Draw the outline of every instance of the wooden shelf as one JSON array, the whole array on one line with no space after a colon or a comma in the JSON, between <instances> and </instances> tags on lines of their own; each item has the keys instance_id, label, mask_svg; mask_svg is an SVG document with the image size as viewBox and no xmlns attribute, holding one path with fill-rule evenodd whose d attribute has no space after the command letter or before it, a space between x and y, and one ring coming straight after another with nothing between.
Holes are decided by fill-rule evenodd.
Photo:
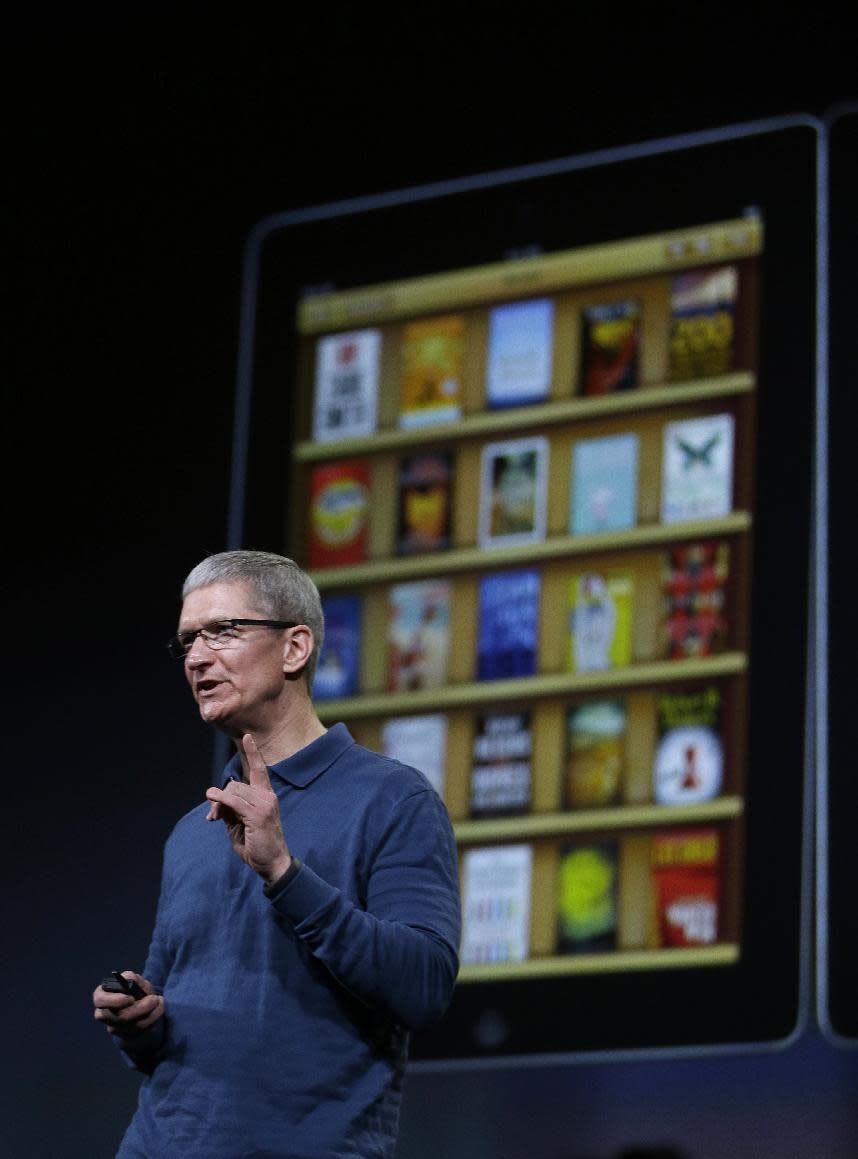
<instances>
[{"instance_id":1,"label":"wooden shelf","mask_svg":"<svg viewBox=\"0 0 858 1159\"><path fill-rule=\"evenodd\" d=\"M484 571L494 566L505 567L608 551L617 551L662 545L688 539L710 538L746 533L751 527L750 512L737 511L720 518L669 524L648 524L624 530L586 535L551 537L541 542L503 548L467 548L431 553L420 556L378 560L365 563L313 571L312 576L319 590L353 587L470 571Z\"/></svg>"},{"instance_id":2,"label":"wooden shelf","mask_svg":"<svg viewBox=\"0 0 858 1159\"><path fill-rule=\"evenodd\" d=\"M705 947L617 951L610 953L543 957L520 962L461 966L456 985L564 976L572 974L599 974L712 966L733 965L739 960L739 947L733 944L721 943Z\"/></svg>"},{"instance_id":3,"label":"wooden shelf","mask_svg":"<svg viewBox=\"0 0 858 1159\"><path fill-rule=\"evenodd\" d=\"M357 697L317 702L316 711L323 722L441 711L455 707L578 695L603 690L663 685L740 674L747 669L747 655L742 652L725 652L717 655L698 659L657 661L604 671L579 673L561 672L522 678L465 683L405 693L378 692Z\"/></svg>"},{"instance_id":4,"label":"wooden shelf","mask_svg":"<svg viewBox=\"0 0 858 1159\"><path fill-rule=\"evenodd\" d=\"M384 725L397 717L445 714L442 792L451 817L464 886L470 853L496 845L530 845L528 960L462 965L458 985L728 967L740 960L741 882L747 751L745 742L749 627L747 592L754 535L752 454L758 377L754 369L670 382L674 266L631 271L621 284L594 267L584 284L558 282L550 399L528 405L490 408L486 395L492 320L485 295L457 303L467 317L460 382L463 416L452 422L400 428L400 379L405 347L398 323L422 317L425 310L405 295L383 332L376 379L378 429L362 436L320 443L307 438L292 446L294 493L290 533L296 559L311 546L312 527L306 515L316 491L316 467L362 459L371 467L365 557L358 563L310 569L321 595L347 593L361 597L360 694L314 703L322 723L346 722L362 744L382 752L391 742ZM694 691L716 685L724 710L720 724L730 791L712 800L682 806L653 803L653 768L664 717L660 691ZM686 828L717 829L722 864L716 945L659 948L653 872L653 836ZM737 508L718 518L661 523L668 422L727 410L736 424L731 500ZM665 601L669 549L711 540L722 542L729 565L723 593L731 650L704 657L667 660ZM544 539L511 546L479 545L486 486L485 453L489 442L543 435L548 446ZM392 585L442 577L451 584L447 684L406 692L385 690ZM475 680L481 640L482 576L520 567L540 571L536 676ZM558 889L567 847L605 842L616 844L616 951L584 954L558 952ZM569 775L570 711L579 701L623 698L627 715L622 780L624 803L598 808L564 808ZM634 592L631 654L640 659L621 667L585 672L566 671L572 643L573 580L588 570L625 573ZM480 735L480 714L524 712L531 714L531 813L480 818L470 816L475 739ZM581 442L634 431L638 441L636 526L594 534L572 535L578 451ZM616 294L639 300L642 314L637 388L595 396L577 395L582 379L583 310ZM456 480L448 496L450 548L399 557L401 482L404 457L426 451L450 453ZM731 356L744 368L755 364L756 275L744 275ZM313 358L316 337L344 328L317 313L300 354L307 397L296 396L295 430L311 431ZM345 299L314 304L314 311L367 304L348 292ZM517 294L503 285L497 301L513 301ZM452 309L447 285L442 301Z\"/></svg>"},{"instance_id":5,"label":"wooden shelf","mask_svg":"<svg viewBox=\"0 0 858 1159\"><path fill-rule=\"evenodd\" d=\"M488 437L493 435L561 425L566 423L665 408L749 393L756 387L755 375L749 372L737 372L700 381L678 382L596 397L584 397L468 415L454 422L410 429L381 430L371 435L334 442L321 443L303 441L295 445L293 453L295 461L306 463L403 450L408 448Z\"/></svg>"},{"instance_id":6,"label":"wooden shelf","mask_svg":"<svg viewBox=\"0 0 858 1159\"><path fill-rule=\"evenodd\" d=\"M512 841L587 831L643 829L658 826L706 823L742 816L744 808L743 798L734 796L724 796L703 803L674 806L652 804L621 806L598 809L583 809L559 813L520 815L488 819L462 821L453 824L457 845L470 845L500 840Z\"/></svg>"}]
</instances>

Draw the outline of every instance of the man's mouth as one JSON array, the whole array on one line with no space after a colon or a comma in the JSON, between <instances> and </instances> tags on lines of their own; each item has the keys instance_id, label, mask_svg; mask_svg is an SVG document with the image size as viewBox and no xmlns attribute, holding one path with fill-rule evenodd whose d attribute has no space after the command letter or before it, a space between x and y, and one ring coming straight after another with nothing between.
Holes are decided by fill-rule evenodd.
<instances>
[{"instance_id":1,"label":"man's mouth","mask_svg":"<svg viewBox=\"0 0 858 1159\"><path fill-rule=\"evenodd\" d=\"M212 679L204 679L197 682L196 686L196 691L198 695L203 695L218 687L220 682Z\"/></svg>"}]
</instances>

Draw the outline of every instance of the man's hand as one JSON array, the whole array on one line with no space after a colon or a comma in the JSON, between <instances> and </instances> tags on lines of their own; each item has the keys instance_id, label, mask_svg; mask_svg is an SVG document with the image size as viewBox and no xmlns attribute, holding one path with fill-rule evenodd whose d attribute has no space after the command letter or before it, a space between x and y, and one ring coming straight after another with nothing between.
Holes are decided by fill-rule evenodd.
<instances>
[{"instance_id":1,"label":"man's hand","mask_svg":"<svg viewBox=\"0 0 858 1159\"><path fill-rule=\"evenodd\" d=\"M100 984L93 993L94 1016L96 1020L105 1024L108 1033L130 1040L142 1034L156 1023L164 1014L164 1000L162 996L155 993L154 988L146 979L132 971L123 971L124 975L136 981L146 993L144 997L136 999L127 994L105 991Z\"/></svg>"},{"instance_id":2,"label":"man's hand","mask_svg":"<svg viewBox=\"0 0 858 1159\"><path fill-rule=\"evenodd\" d=\"M288 869L292 861L283 834L278 799L271 785L268 771L251 734L247 732L241 740L248 770L249 782L230 781L224 790L212 786L205 794L211 805L207 820L224 820L234 851L268 884L275 883Z\"/></svg>"}]
</instances>

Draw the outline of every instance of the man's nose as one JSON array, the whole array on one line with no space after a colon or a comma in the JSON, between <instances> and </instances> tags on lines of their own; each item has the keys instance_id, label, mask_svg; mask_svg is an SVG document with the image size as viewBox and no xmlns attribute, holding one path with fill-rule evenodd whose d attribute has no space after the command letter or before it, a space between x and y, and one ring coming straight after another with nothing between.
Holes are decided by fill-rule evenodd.
<instances>
[{"instance_id":1,"label":"man's nose","mask_svg":"<svg viewBox=\"0 0 858 1159\"><path fill-rule=\"evenodd\" d=\"M197 668L208 662L212 659L212 651L207 645L202 635L196 635L186 655L185 662L189 667Z\"/></svg>"}]
</instances>

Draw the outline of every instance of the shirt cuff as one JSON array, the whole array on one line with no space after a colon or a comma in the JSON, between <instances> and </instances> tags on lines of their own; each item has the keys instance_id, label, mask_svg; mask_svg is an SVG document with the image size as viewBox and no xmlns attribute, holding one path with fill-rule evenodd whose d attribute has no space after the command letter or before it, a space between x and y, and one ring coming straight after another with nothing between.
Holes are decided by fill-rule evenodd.
<instances>
[{"instance_id":1,"label":"shirt cuff","mask_svg":"<svg viewBox=\"0 0 858 1159\"><path fill-rule=\"evenodd\" d=\"M273 882L264 886L264 893L266 897L272 898L281 892L292 880L297 874L301 867L302 863L296 856L292 855L290 865L286 872L279 878Z\"/></svg>"}]
</instances>

